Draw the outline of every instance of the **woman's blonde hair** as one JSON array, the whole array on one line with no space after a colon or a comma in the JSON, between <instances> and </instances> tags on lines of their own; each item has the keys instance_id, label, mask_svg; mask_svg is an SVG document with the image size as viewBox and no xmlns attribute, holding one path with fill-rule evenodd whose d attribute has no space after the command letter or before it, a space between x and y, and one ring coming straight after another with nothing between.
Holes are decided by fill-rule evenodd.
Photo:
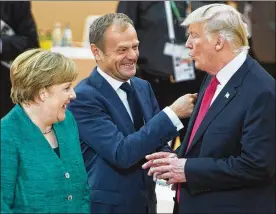
<instances>
[{"instance_id":1,"label":"woman's blonde hair","mask_svg":"<svg viewBox=\"0 0 276 214\"><path fill-rule=\"evenodd\" d=\"M70 82L76 79L77 75L77 69L75 63L70 59L66 57L61 54L52 52L46 50L38 49L31 49L19 55L13 62L11 66L10 73L11 82L12 86L11 93L11 98L14 103L27 103L34 100L37 95L38 95L40 90L57 84L61 84L66 82Z\"/></svg>"},{"instance_id":2,"label":"woman's blonde hair","mask_svg":"<svg viewBox=\"0 0 276 214\"><path fill-rule=\"evenodd\" d=\"M237 52L244 50L249 49L248 42L248 31L246 23L243 21L246 21L245 17L240 13L233 7L229 5L223 4L210 4L199 8L194 11L186 18L182 24L183 26L187 26L194 23L203 23L207 38L210 38L210 34L217 33L223 36L229 43L232 48L232 51Z\"/></svg>"}]
</instances>

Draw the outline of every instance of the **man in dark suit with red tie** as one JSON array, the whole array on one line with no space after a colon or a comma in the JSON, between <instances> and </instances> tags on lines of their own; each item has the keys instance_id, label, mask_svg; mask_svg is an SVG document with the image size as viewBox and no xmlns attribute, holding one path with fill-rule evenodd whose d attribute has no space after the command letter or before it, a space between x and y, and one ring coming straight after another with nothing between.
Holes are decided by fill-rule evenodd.
<instances>
[{"instance_id":1,"label":"man in dark suit with red tie","mask_svg":"<svg viewBox=\"0 0 276 214\"><path fill-rule=\"evenodd\" d=\"M149 161L143 165L143 169L150 168L149 175L153 175L155 179L166 179L168 184L173 184L176 188L175 213L271 213L275 213L275 80L253 59L247 53L248 46L247 33L247 27L242 20L240 13L230 6L222 4L210 4L197 9L188 16L183 25L188 26L189 37L186 45L190 50L190 55L193 59L197 68L207 72L206 77L199 92L199 96L190 120L185 138L181 146L178 150L178 157L168 157L169 153L164 152L156 153L146 156Z\"/></svg>"}]
</instances>

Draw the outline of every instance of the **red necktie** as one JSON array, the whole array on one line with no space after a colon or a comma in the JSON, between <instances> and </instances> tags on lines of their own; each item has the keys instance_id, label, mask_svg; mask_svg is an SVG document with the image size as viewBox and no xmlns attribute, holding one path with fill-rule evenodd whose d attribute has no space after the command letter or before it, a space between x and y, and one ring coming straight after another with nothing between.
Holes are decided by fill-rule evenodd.
<instances>
[{"instance_id":1,"label":"red necktie","mask_svg":"<svg viewBox=\"0 0 276 214\"><path fill-rule=\"evenodd\" d=\"M206 89L200 108L200 109L193 127L191 135L186 150L187 151L196 133L203 119L209 108L214 95L216 91L217 85L218 87L219 82L216 77L215 75L211 80L207 88ZM180 184L178 184L177 193L177 200L179 204L180 196Z\"/></svg>"}]
</instances>

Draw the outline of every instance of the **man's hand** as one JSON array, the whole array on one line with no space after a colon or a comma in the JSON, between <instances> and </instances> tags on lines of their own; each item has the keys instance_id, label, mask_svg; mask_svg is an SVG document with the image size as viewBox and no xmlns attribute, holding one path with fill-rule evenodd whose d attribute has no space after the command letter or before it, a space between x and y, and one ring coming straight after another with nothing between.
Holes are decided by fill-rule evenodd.
<instances>
[{"instance_id":1,"label":"man's hand","mask_svg":"<svg viewBox=\"0 0 276 214\"><path fill-rule=\"evenodd\" d=\"M146 169L150 167L150 169L148 173L149 176L153 175L155 181L157 179L162 179L167 180L167 184L173 184L182 182L186 182L186 178L184 173L184 169L186 161L186 159L178 159L176 155L177 154L165 152L158 152L150 155L147 155L146 158L149 161L142 166L145 170Z\"/></svg>"},{"instance_id":2,"label":"man's hand","mask_svg":"<svg viewBox=\"0 0 276 214\"><path fill-rule=\"evenodd\" d=\"M179 159L176 157L172 158L170 158L158 159L153 161L153 165L150 169L148 173L148 175L155 175L157 179L162 179L167 180L168 185L182 182L186 182L186 178L184 173L184 169L186 161L186 159Z\"/></svg>"},{"instance_id":3,"label":"man's hand","mask_svg":"<svg viewBox=\"0 0 276 214\"><path fill-rule=\"evenodd\" d=\"M157 153L153 153L149 155L148 154L145 158L149 161L142 165L143 170L144 169L147 169L153 166L153 160L167 158L173 158L178 156L174 153L168 152L155 152Z\"/></svg>"},{"instance_id":4,"label":"man's hand","mask_svg":"<svg viewBox=\"0 0 276 214\"><path fill-rule=\"evenodd\" d=\"M169 106L176 114L179 118L186 118L190 117L191 114L194 108L194 104L197 98L197 93L193 94L188 94L184 95L179 98L170 106Z\"/></svg>"},{"instance_id":5,"label":"man's hand","mask_svg":"<svg viewBox=\"0 0 276 214\"><path fill-rule=\"evenodd\" d=\"M174 153L168 152L156 152L158 153L154 153L149 155L148 154L145 158L149 161L142 165L143 170L144 169L147 169L153 166L153 160L157 159L166 158L173 158L178 156ZM157 180L157 176L163 174L161 173L154 173L153 176L153 180L155 181ZM156 164L155 166L157 166Z\"/></svg>"}]
</instances>

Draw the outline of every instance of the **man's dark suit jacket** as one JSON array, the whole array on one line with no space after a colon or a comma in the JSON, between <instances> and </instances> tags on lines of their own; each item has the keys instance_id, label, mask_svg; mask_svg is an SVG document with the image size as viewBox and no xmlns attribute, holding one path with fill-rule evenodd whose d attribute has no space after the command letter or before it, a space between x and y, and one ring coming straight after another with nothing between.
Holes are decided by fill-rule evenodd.
<instances>
[{"instance_id":1,"label":"man's dark suit jacket","mask_svg":"<svg viewBox=\"0 0 276 214\"><path fill-rule=\"evenodd\" d=\"M186 149L193 125L199 110L204 92L212 76L207 77L199 94L199 97L189 123L188 130L179 152L179 157L183 157L187 158L185 172L187 183L181 184L181 189L179 211L181 213L253 213L275 213L275 80L253 59L248 55L246 60L240 68L232 77L220 93L211 106L197 131L187 152Z\"/></svg>"},{"instance_id":2,"label":"man's dark suit jacket","mask_svg":"<svg viewBox=\"0 0 276 214\"><path fill-rule=\"evenodd\" d=\"M145 213L147 206L151 207L156 205L155 187L152 177L147 176L146 171L142 170L141 166L146 155L160 149L167 151L171 151L166 142L178 134L175 127L169 118L163 111L159 112L159 108L149 83L136 77L131 78L131 84L136 91L143 113L145 124L139 131L136 131L128 113L119 97L112 87L98 72L96 67L91 75L78 84L75 89L77 98L69 104L69 108L72 112L78 124L80 136L82 143L82 150L85 163L88 174L89 183L91 194L91 212L96 213Z\"/></svg>"}]
</instances>

